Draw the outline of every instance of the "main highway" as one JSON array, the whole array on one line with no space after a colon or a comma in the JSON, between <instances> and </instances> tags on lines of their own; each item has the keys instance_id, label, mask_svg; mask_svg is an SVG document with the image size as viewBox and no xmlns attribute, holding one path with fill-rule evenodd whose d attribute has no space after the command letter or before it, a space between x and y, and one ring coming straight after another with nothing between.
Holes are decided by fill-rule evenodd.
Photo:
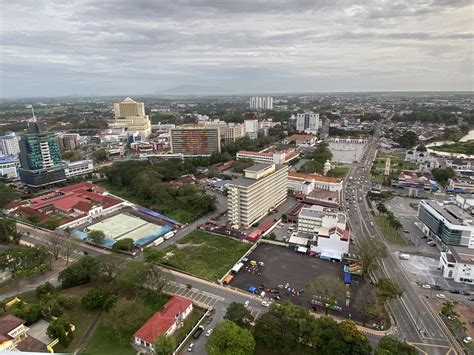
<instances>
[{"instance_id":1,"label":"main highway","mask_svg":"<svg viewBox=\"0 0 474 355\"><path fill-rule=\"evenodd\" d=\"M387 246L387 256L379 260L378 267L372 272L375 279L386 277L395 279L405 289L401 297L390 302L390 310L395 320L396 336L401 340L405 340L417 347L420 351L430 354L446 354L451 352L462 353L458 345L438 315L432 311L423 298L417 291L407 277L397 259L393 254L393 248L386 243L380 231L376 225L366 199L366 194L371 188L370 168L375 158L377 148L378 126L373 137L369 141L368 146L360 162L355 164L349 173L345 188L343 202L349 215L349 219L356 244L375 245L375 238Z\"/></svg>"}]
</instances>

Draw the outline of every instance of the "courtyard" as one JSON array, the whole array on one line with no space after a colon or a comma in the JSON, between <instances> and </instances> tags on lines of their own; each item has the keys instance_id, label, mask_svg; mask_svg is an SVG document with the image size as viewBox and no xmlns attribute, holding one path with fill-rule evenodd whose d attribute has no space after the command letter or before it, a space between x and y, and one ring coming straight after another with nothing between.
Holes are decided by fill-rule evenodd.
<instances>
[{"instance_id":1,"label":"courtyard","mask_svg":"<svg viewBox=\"0 0 474 355\"><path fill-rule=\"evenodd\" d=\"M231 285L245 291L252 287L256 287L260 291L265 290L266 296L274 300L279 297L281 301L289 300L293 303L308 308L314 307L311 302L313 298L311 294L305 291L306 284L311 280L323 275L330 275L342 283L344 279L343 263L335 263L318 259L305 254L296 253L293 249L265 243L261 243L248 257L247 265L235 275ZM330 314L335 316L349 318L354 320L361 321L362 317L353 305L359 297L365 297L359 290L366 282L361 276L351 275L352 280L350 288L351 301L349 307L339 303L340 310L331 310ZM254 268L247 266L252 261L256 261L258 266ZM324 313L323 307L312 308L318 312Z\"/></svg>"}]
</instances>

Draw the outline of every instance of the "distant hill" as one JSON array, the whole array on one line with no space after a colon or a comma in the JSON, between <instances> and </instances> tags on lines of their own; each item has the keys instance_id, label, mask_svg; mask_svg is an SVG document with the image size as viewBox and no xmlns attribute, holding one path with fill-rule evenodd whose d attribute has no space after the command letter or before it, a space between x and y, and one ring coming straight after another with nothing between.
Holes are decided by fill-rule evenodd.
<instances>
[{"instance_id":1,"label":"distant hill","mask_svg":"<svg viewBox=\"0 0 474 355\"><path fill-rule=\"evenodd\" d=\"M228 93L227 90L220 87L207 86L191 85L182 85L175 87L158 91L152 94L159 95L220 95Z\"/></svg>"}]
</instances>

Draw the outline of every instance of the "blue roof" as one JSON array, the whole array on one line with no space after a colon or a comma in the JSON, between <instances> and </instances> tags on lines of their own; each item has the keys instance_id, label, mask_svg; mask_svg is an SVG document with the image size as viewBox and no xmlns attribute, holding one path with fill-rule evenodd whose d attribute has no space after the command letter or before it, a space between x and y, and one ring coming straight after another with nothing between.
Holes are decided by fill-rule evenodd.
<instances>
[{"instance_id":1,"label":"blue roof","mask_svg":"<svg viewBox=\"0 0 474 355\"><path fill-rule=\"evenodd\" d=\"M19 162L19 160L18 156L12 155L3 155L5 156L0 156L0 163L6 163L15 162Z\"/></svg>"}]
</instances>

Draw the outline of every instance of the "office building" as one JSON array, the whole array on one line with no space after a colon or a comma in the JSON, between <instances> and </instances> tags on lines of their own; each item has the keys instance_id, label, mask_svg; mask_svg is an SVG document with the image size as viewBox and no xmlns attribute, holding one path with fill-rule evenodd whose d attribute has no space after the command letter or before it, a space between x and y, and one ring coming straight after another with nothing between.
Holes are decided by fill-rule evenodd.
<instances>
[{"instance_id":1,"label":"office building","mask_svg":"<svg viewBox=\"0 0 474 355\"><path fill-rule=\"evenodd\" d=\"M174 129L170 129L170 141L171 151L173 154L180 153L186 156L208 156L214 153L219 153L221 150L221 140L219 128L213 128L194 126L183 126Z\"/></svg>"},{"instance_id":2,"label":"office building","mask_svg":"<svg viewBox=\"0 0 474 355\"><path fill-rule=\"evenodd\" d=\"M122 128L131 133L137 132L140 136L140 140L146 140L151 134L151 125L149 116L145 114L144 103L135 101L129 97L128 97L121 102L114 104L115 119L109 123L110 128Z\"/></svg>"},{"instance_id":3,"label":"office building","mask_svg":"<svg viewBox=\"0 0 474 355\"><path fill-rule=\"evenodd\" d=\"M0 177L3 177L9 179L17 179L19 176L18 170L20 166L18 155L8 155L4 156L0 156Z\"/></svg>"},{"instance_id":4,"label":"office building","mask_svg":"<svg viewBox=\"0 0 474 355\"><path fill-rule=\"evenodd\" d=\"M265 151L258 152L250 151L239 151L236 155L236 159L252 159L255 163L278 164L286 164L299 157L299 153L292 151L277 151L279 152Z\"/></svg>"},{"instance_id":5,"label":"office building","mask_svg":"<svg viewBox=\"0 0 474 355\"><path fill-rule=\"evenodd\" d=\"M21 168L19 169L21 180L27 185L33 187L39 187L66 180L65 169L65 165L61 160L60 148L55 133L45 131L39 122L34 117L28 124L28 128L27 133L21 134L20 147L20 160Z\"/></svg>"},{"instance_id":6,"label":"office building","mask_svg":"<svg viewBox=\"0 0 474 355\"><path fill-rule=\"evenodd\" d=\"M268 164L259 163L252 166L244 170L244 177L239 178L231 181L228 186L228 216L231 226L235 228L247 228L265 216L272 209L276 207L286 199L287 195L287 184L288 166L284 165Z\"/></svg>"},{"instance_id":7,"label":"office building","mask_svg":"<svg viewBox=\"0 0 474 355\"><path fill-rule=\"evenodd\" d=\"M259 126L258 119L245 119L244 122L245 128L245 132L248 138L249 137L251 139L256 139L258 136L258 132Z\"/></svg>"},{"instance_id":8,"label":"office building","mask_svg":"<svg viewBox=\"0 0 474 355\"><path fill-rule=\"evenodd\" d=\"M215 120L210 120L202 121L198 122L198 126L202 127L211 128L218 128L222 144L226 144L234 142L238 139L245 137L245 128L244 124L238 123L229 123L217 119Z\"/></svg>"},{"instance_id":9,"label":"office building","mask_svg":"<svg viewBox=\"0 0 474 355\"><path fill-rule=\"evenodd\" d=\"M302 132L310 134L317 134L317 133L319 126L319 114L317 113L310 112L306 112L304 113L298 113L296 117L296 129L298 132Z\"/></svg>"},{"instance_id":10,"label":"office building","mask_svg":"<svg viewBox=\"0 0 474 355\"><path fill-rule=\"evenodd\" d=\"M323 190L340 193L343 187L343 180L337 178L314 174L292 172L288 174L288 187L294 194L298 194L309 195L312 191L316 189Z\"/></svg>"},{"instance_id":11,"label":"office building","mask_svg":"<svg viewBox=\"0 0 474 355\"><path fill-rule=\"evenodd\" d=\"M463 247L449 247L447 251L441 253L439 264L439 268L441 269L443 276L448 279L452 279L456 282L474 285L474 249L471 249Z\"/></svg>"},{"instance_id":12,"label":"office building","mask_svg":"<svg viewBox=\"0 0 474 355\"><path fill-rule=\"evenodd\" d=\"M474 249L474 217L455 204L449 203L445 204L432 200L422 200L419 205L418 218L422 223L423 229L423 233L427 236L449 246L462 246Z\"/></svg>"},{"instance_id":13,"label":"office building","mask_svg":"<svg viewBox=\"0 0 474 355\"><path fill-rule=\"evenodd\" d=\"M20 153L19 142L18 136L15 133L11 132L1 136L0 137L0 155L17 155Z\"/></svg>"},{"instance_id":14,"label":"office building","mask_svg":"<svg viewBox=\"0 0 474 355\"><path fill-rule=\"evenodd\" d=\"M94 166L92 160L79 160L81 161L77 161L68 163L65 169L66 178L70 178L89 174L93 172L94 168Z\"/></svg>"},{"instance_id":15,"label":"office building","mask_svg":"<svg viewBox=\"0 0 474 355\"><path fill-rule=\"evenodd\" d=\"M62 151L74 150L79 147L80 143L80 135L76 133L59 133L58 136L58 140L60 147Z\"/></svg>"},{"instance_id":16,"label":"office building","mask_svg":"<svg viewBox=\"0 0 474 355\"><path fill-rule=\"evenodd\" d=\"M261 97L257 96L259 97L251 97L250 100L250 110L258 111L273 110L273 97L270 96L266 97Z\"/></svg>"}]
</instances>

